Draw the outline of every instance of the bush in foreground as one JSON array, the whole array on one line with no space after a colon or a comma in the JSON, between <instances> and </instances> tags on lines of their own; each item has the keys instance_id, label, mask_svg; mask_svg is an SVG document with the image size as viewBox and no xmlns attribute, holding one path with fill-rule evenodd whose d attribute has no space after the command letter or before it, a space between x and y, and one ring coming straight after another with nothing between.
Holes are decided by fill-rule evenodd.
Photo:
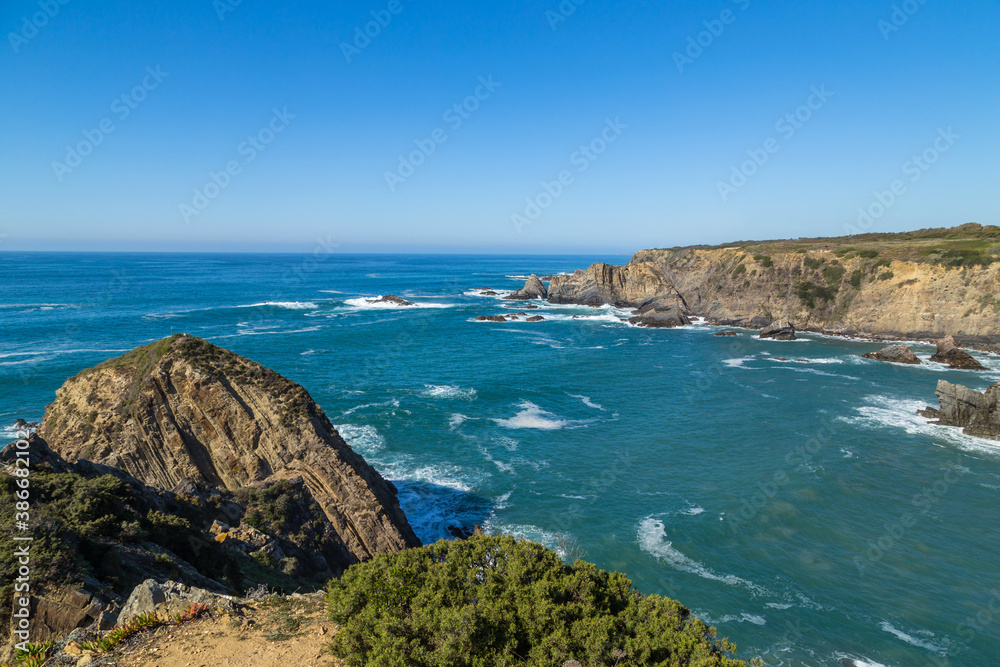
<instances>
[{"instance_id":1,"label":"bush in foreground","mask_svg":"<svg viewBox=\"0 0 1000 667\"><path fill-rule=\"evenodd\" d=\"M647 665L654 666L738 667L746 664L726 656L734 648L677 602L656 595L647 597L633 590L631 581L624 574L599 570L594 565L580 561L567 567L556 553L537 544L506 537L483 536L463 541L448 541L378 557L369 562L352 566L341 579L329 582L327 596L329 618L341 628L332 645L333 652L351 667L497 667L503 665L559 666L572 659L586 667Z\"/></svg>"}]
</instances>

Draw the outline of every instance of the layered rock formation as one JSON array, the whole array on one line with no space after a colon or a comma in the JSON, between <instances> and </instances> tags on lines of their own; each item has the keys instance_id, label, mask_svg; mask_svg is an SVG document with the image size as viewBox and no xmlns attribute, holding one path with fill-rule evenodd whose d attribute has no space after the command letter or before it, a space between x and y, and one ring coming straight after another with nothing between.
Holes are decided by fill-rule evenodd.
<instances>
[{"instance_id":1,"label":"layered rock formation","mask_svg":"<svg viewBox=\"0 0 1000 667\"><path fill-rule=\"evenodd\" d=\"M636 309L634 317L630 318L629 322L640 327L655 328L674 328L689 325L691 321L680 307L673 305L661 299L652 299L642 304Z\"/></svg>"},{"instance_id":2,"label":"layered rock formation","mask_svg":"<svg viewBox=\"0 0 1000 667\"><path fill-rule=\"evenodd\" d=\"M120 468L149 485L169 490L186 479L205 486L233 490L259 483L300 478L334 527L335 537L355 562L420 544L397 503L396 489L342 439L305 389L264 367L197 338L178 335L111 360L66 381L47 411L38 433L69 461L84 459Z\"/></svg>"},{"instance_id":3,"label":"layered rock formation","mask_svg":"<svg viewBox=\"0 0 1000 667\"><path fill-rule=\"evenodd\" d=\"M395 295L387 295L372 299L366 299L367 303L374 305L383 304L387 304L406 307L415 306L415 304Z\"/></svg>"},{"instance_id":4,"label":"layered rock formation","mask_svg":"<svg viewBox=\"0 0 1000 667\"><path fill-rule=\"evenodd\" d=\"M940 403L940 408L929 407L917 413L921 416L933 420L940 425L961 427L967 435L996 440L1000 440L1000 412L997 408L1000 397L1000 384L995 384L982 393L961 385L956 385L943 380L938 383L936 393Z\"/></svg>"},{"instance_id":5,"label":"layered rock formation","mask_svg":"<svg viewBox=\"0 0 1000 667\"><path fill-rule=\"evenodd\" d=\"M712 323L760 328L780 319L795 323L797 330L873 337L920 340L937 339L952 333L966 347L994 349L1000 336L999 298L1000 264L987 256L966 256L967 251L953 244L981 237L984 248L1000 242L996 228L980 228L976 225L950 230L926 230L923 234L882 235L868 239L823 239L741 244L718 248L696 247L639 251L625 267L597 264L568 276L556 276L549 285L549 302L598 306L605 304L635 308L651 298L660 298Z\"/></svg>"},{"instance_id":6,"label":"layered rock formation","mask_svg":"<svg viewBox=\"0 0 1000 667\"><path fill-rule=\"evenodd\" d=\"M523 288L512 293L504 298L507 300L519 300L546 299L548 296L548 290L539 278L533 273L526 282Z\"/></svg>"},{"instance_id":7,"label":"layered rock formation","mask_svg":"<svg viewBox=\"0 0 1000 667\"><path fill-rule=\"evenodd\" d=\"M764 339L769 339L787 341L796 340L794 325L786 319L782 319L774 322L768 325L761 330L759 334L759 338Z\"/></svg>"},{"instance_id":8,"label":"layered rock formation","mask_svg":"<svg viewBox=\"0 0 1000 667\"><path fill-rule=\"evenodd\" d=\"M913 351L904 345L897 344L882 349L878 351L862 355L863 358L885 362L916 365L920 365L922 363Z\"/></svg>"},{"instance_id":9,"label":"layered rock formation","mask_svg":"<svg viewBox=\"0 0 1000 667\"><path fill-rule=\"evenodd\" d=\"M929 359L934 362L945 364L954 369L969 370L987 370L984 366L968 353L958 348L953 336L949 335L938 343L936 353Z\"/></svg>"}]
</instances>

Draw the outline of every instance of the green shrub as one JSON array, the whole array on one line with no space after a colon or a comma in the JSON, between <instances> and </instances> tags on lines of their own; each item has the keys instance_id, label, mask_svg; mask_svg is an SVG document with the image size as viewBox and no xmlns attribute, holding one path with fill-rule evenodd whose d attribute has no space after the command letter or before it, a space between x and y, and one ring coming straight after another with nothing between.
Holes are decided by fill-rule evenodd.
<instances>
[{"instance_id":1,"label":"green shrub","mask_svg":"<svg viewBox=\"0 0 1000 667\"><path fill-rule=\"evenodd\" d=\"M888 271L878 276L878 280L883 281L889 280L893 278L894 278L894 273L892 271Z\"/></svg>"},{"instance_id":2,"label":"green shrub","mask_svg":"<svg viewBox=\"0 0 1000 667\"><path fill-rule=\"evenodd\" d=\"M735 279L741 275L747 272L746 264L740 263L733 272L732 277Z\"/></svg>"},{"instance_id":3,"label":"green shrub","mask_svg":"<svg viewBox=\"0 0 1000 667\"><path fill-rule=\"evenodd\" d=\"M808 281L801 281L795 285L795 292L803 304L812 309L817 308L817 300L821 300L825 302L836 300L836 292L828 287L820 285L816 285Z\"/></svg>"},{"instance_id":4,"label":"green shrub","mask_svg":"<svg viewBox=\"0 0 1000 667\"><path fill-rule=\"evenodd\" d=\"M856 270L852 272L850 280L851 285L856 289L860 289L864 273L862 270Z\"/></svg>"},{"instance_id":5,"label":"green shrub","mask_svg":"<svg viewBox=\"0 0 1000 667\"><path fill-rule=\"evenodd\" d=\"M444 541L417 549L381 555L368 562L352 566L341 579L329 582L327 593L328 615L340 628L330 649L350 667L400 666L427 667L498 667L502 665L560 665L574 659L589 667L710 665L732 667L746 664L725 655L734 648L677 602L658 596L645 597L633 590L631 581L622 574L602 571L581 560L567 567L557 554L537 544L503 537L477 537L463 541Z\"/></svg>"},{"instance_id":6,"label":"green shrub","mask_svg":"<svg viewBox=\"0 0 1000 667\"><path fill-rule=\"evenodd\" d=\"M772 258L769 255L759 254L754 255L754 260L761 264L765 268L769 268L773 266Z\"/></svg>"},{"instance_id":7,"label":"green shrub","mask_svg":"<svg viewBox=\"0 0 1000 667\"><path fill-rule=\"evenodd\" d=\"M838 284L842 280L846 273L846 269L839 266L830 266L825 269L823 273L824 277L829 284L834 285Z\"/></svg>"},{"instance_id":8,"label":"green shrub","mask_svg":"<svg viewBox=\"0 0 1000 667\"><path fill-rule=\"evenodd\" d=\"M814 270L817 269L825 263L825 259L821 258L815 258L809 257L804 260L805 265L809 268Z\"/></svg>"},{"instance_id":9,"label":"green shrub","mask_svg":"<svg viewBox=\"0 0 1000 667\"><path fill-rule=\"evenodd\" d=\"M887 259L882 259L877 262L874 265L875 268L887 267L891 266L891 260Z\"/></svg>"},{"instance_id":10,"label":"green shrub","mask_svg":"<svg viewBox=\"0 0 1000 667\"><path fill-rule=\"evenodd\" d=\"M878 257L880 253L876 251L872 250L857 250L857 256L867 259L873 259Z\"/></svg>"}]
</instances>

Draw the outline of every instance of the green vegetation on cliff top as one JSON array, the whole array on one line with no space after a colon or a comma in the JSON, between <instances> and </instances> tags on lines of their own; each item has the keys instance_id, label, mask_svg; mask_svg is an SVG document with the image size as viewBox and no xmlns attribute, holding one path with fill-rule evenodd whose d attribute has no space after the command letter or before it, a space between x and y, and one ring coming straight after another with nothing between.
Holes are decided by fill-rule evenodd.
<instances>
[{"instance_id":1,"label":"green vegetation on cliff top","mask_svg":"<svg viewBox=\"0 0 1000 667\"><path fill-rule=\"evenodd\" d=\"M992 225L983 226L974 222L950 228L931 228L899 233L871 233L839 237L757 241L740 241L713 246L701 245L657 249L663 251L735 249L759 255L832 251L837 257L848 258L858 256L864 258L880 257L898 260L905 260L956 267L967 266L987 266L995 261L1000 261L1000 227Z\"/></svg>"},{"instance_id":2,"label":"green vegetation on cliff top","mask_svg":"<svg viewBox=\"0 0 1000 667\"><path fill-rule=\"evenodd\" d=\"M340 627L331 649L351 667L403 665L415 667L497 667L503 665L561 665L571 660L593 667L660 666L699 666L738 667L747 664L727 656L736 649L677 602L658 596L644 596L635 591L625 574L603 571L581 560L568 567L555 552L535 543L504 537L480 536L464 541L444 541L416 549L380 555L371 561L352 566L341 579L329 582L327 597L329 618Z\"/></svg>"}]
</instances>

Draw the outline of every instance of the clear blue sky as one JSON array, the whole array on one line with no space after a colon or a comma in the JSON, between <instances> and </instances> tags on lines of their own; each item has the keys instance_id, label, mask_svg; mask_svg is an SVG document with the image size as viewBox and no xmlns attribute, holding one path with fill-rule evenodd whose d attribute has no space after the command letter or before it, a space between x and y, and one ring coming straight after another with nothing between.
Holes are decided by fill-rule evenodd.
<instances>
[{"instance_id":1,"label":"clear blue sky","mask_svg":"<svg viewBox=\"0 0 1000 667\"><path fill-rule=\"evenodd\" d=\"M1000 221L997 179L1000 150L1000 9L993 0L901 2L871 0L762 2L758 0L586 2L550 0L492 3L389 0L278 3L261 0L184 0L165 2L67 0L6 0L0 9L3 144L0 156L0 249L219 250L311 251L319 238L349 251L630 252L644 247L839 234L897 180L906 188L868 227L872 232ZM436 147L411 174L398 163L428 140ZM749 150L768 160L743 182L731 172L750 158ZM781 118L797 112L808 120L777 126ZM356 37L374 18L387 25L369 24L370 44ZM928 149L934 164L907 163ZM539 216L525 202L542 196ZM550 203L542 181L558 194ZM211 200L194 196L208 185ZM66 152L83 144L79 160ZM211 186L210 172L228 187Z\"/></svg>"}]
</instances>

